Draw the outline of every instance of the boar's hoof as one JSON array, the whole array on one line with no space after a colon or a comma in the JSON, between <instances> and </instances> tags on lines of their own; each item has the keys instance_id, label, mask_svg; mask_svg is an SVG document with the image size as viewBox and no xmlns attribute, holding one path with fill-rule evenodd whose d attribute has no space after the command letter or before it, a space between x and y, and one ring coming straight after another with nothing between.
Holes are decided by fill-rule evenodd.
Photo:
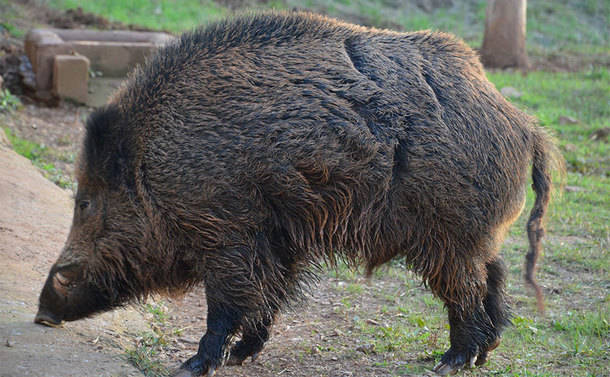
<instances>
[{"instance_id":1,"label":"boar's hoof","mask_svg":"<svg viewBox=\"0 0 610 377\"><path fill-rule=\"evenodd\" d=\"M433 371L437 374L442 376L447 375L452 375L457 373L461 369L466 366L473 367L476 365L477 359L477 352L469 352L461 351L463 352L455 351L450 348L443 356L438 364L434 367Z\"/></svg>"},{"instance_id":2,"label":"boar's hoof","mask_svg":"<svg viewBox=\"0 0 610 377\"><path fill-rule=\"evenodd\" d=\"M231 354L231 355L227 361L226 361L225 365L230 366L241 366L245 360L247 358L243 357L242 357Z\"/></svg>"},{"instance_id":3,"label":"boar's hoof","mask_svg":"<svg viewBox=\"0 0 610 377\"><path fill-rule=\"evenodd\" d=\"M203 357L200 353L194 356L181 365L179 369L172 374L172 377L198 377L203 376L210 377L214 375L218 366L220 366L212 360L206 357L204 352Z\"/></svg>"},{"instance_id":4,"label":"boar's hoof","mask_svg":"<svg viewBox=\"0 0 610 377\"><path fill-rule=\"evenodd\" d=\"M240 356L233 354L231 354L231 355L225 364L225 365L230 366L241 366L243 363L248 357L249 356ZM250 356L252 362L255 362L258 357L260 356L260 352L256 352Z\"/></svg>"},{"instance_id":5,"label":"boar's hoof","mask_svg":"<svg viewBox=\"0 0 610 377\"><path fill-rule=\"evenodd\" d=\"M439 362L434 368L433 370L436 374L441 376L450 375L456 374L459 370L459 368L457 369L454 368L441 362Z\"/></svg>"},{"instance_id":6,"label":"boar's hoof","mask_svg":"<svg viewBox=\"0 0 610 377\"><path fill-rule=\"evenodd\" d=\"M498 347L502 340L498 337L487 349L487 350L480 352L477 359L476 358L475 364L476 366L480 366L486 363L488 355L488 353Z\"/></svg>"},{"instance_id":7,"label":"boar's hoof","mask_svg":"<svg viewBox=\"0 0 610 377\"><path fill-rule=\"evenodd\" d=\"M210 377L214 376L216 369L210 369L206 372L208 373L201 374L197 372L188 370L186 369L181 368L177 370L172 374L172 377L196 377L203 376Z\"/></svg>"}]
</instances>

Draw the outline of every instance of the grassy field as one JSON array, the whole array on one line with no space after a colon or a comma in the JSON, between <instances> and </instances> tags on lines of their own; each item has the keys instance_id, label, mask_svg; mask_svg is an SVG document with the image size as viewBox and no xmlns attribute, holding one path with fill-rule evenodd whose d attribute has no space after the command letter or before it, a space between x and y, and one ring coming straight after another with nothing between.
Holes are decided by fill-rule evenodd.
<instances>
[{"instance_id":1,"label":"grassy field","mask_svg":"<svg viewBox=\"0 0 610 377\"><path fill-rule=\"evenodd\" d=\"M547 314L538 315L533 295L523 285L522 267L527 247L525 222L534 197L529 191L526 211L512 228L502 251L509 267L508 289L514 300L514 325L506 331L502 344L484 368L467 371L466 375L529 376L608 376L610 348L610 150L607 138L599 137L610 125L610 46L610 0L567 0L556 2L529 0L528 5L528 52L543 59L559 56L578 56L578 71L557 73L537 71L524 75L512 72L490 72L487 77L500 89L509 85L522 94L510 101L539 119L540 124L554 132L567 163L566 191L556 194L547 219L548 230L538 276L546 294ZM424 374L449 346L446 314L440 302L421 287L419 279L406 271L399 261L376 272L372 284L363 280L360 274L342 267L326 273L332 295L339 302L331 309L349 325L349 335L339 335L323 345L306 339L294 352L302 361L334 356L342 360L363 360L391 375ZM428 28L454 32L477 48L482 39L486 0L453 1L453 6L425 10L415 5L415 1L373 0L285 0L256 3L256 7L287 9L298 6L370 25L408 30ZM121 1L48 0L48 4L59 9L78 6L116 21L179 32L230 14L234 10L227 5L240 1L191 0ZM147 307L154 316L158 331L148 335L140 346L128 351L129 358L150 375L164 375L165 367L154 362L155 357L167 351L168 337L176 336L171 323L157 307ZM43 161L49 151L17 138L8 132L17 150L36 161ZM363 352L351 346L356 342L369 345L371 352ZM334 323L313 320L323 329L336 327ZM243 4L252 5L257 2L244 0ZM266 365L273 371L275 364Z\"/></svg>"}]
</instances>

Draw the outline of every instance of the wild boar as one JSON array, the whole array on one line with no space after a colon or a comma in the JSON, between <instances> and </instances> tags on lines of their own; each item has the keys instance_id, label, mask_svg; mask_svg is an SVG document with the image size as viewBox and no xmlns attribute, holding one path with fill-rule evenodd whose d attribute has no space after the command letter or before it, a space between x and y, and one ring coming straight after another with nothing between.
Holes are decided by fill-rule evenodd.
<instances>
[{"instance_id":1,"label":"wild boar","mask_svg":"<svg viewBox=\"0 0 610 377\"><path fill-rule=\"evenodd\" d=\"M393 259L401 258L448 307L451 346L434 370L443 376L465 366L484 363L510 321L505 285L505 267L498 253L504 235L523 209L530 165L536 197L527 227L530 245L525 278L541 293L533 277L543 231L542 221L550 197L552 169L561 168L561 159L552 141L533 119L507 102L487 79L474 51L449 34L426 32L401 33L366 28L307 13L294 12L242 16L185 34L136 70L108 105L90 115L76 173L78 182L73 223L68 239L42 290L36 322L50 324L79 319L161 292L182 291L203 283L208 306L207 331L201 339L198 352L178 369L177 376L210 375L228 359L236 365L261 351L277 313L299 294L318 263L344 261L369 272ZM229 351L229 338L242 337Z\"/></svg>"}]
</instances>

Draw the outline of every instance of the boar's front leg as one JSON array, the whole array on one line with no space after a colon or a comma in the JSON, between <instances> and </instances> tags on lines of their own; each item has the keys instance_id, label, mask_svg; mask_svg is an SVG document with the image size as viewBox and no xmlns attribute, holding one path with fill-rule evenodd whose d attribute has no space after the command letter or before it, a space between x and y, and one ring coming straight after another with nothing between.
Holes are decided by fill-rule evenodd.
<instances>
[{"instance_id":1,"label":"boar's front leg","mask_svg":"<svg viewBox=\"0 0 610 377\"><path fill-rule=\"evenodd\" d=\"M198 350L196 355L187 360L174 375L176 377L186 377L207 375L212 376L217 368L221 366L223 362L227 345L233 335L237 330L242 316L238 312L233 309L211 302L208 295L208 306L207 331L200 341Z\"/></svg>"},{"instance_id":2,"label":"boar's front leg","mask_svg":"<svg viewBox=\"0 0 610 377\"><path fill-rule=\"evenodd\" d=\"M217 368L221 367L226 357L228 345L233 337L239 330L249 315L256 307L251 298L255 282L249 279L249 257L254 254L245 241L243 246L220 250L216 253L208 255L205 261L204 279L208 309L207 318L207 329L205 335L201 338L197 354L182 364L180 368L173 376L178 377L192 377L205 375L212 376Z\"/></svg>"},{"instance_id":3,"label":"boar's front leg","mask_svg":"<svg viewBox=\"0 0 610 377\"><path fill-rule=\"evenodd\" d=\"M236 242L237 246L221 250L216 253L207 255L205 261L204 277L208 307L207 332L201 340L197 354L183 364L176 375L182 377L208 375L212 375L216 369L222 365L228 352L227 347L232 338L241 330L242 338L230 352L235 354L234 363L240 358L244 359L259 352L269 336L269 328L282 303L287 299L286 295L293 283L292 276L287 271L291 270L283 266L283 261L273 253L266 238L260 233L253 239L246 239L240 242Z\"/></svg>"}]
</instances>

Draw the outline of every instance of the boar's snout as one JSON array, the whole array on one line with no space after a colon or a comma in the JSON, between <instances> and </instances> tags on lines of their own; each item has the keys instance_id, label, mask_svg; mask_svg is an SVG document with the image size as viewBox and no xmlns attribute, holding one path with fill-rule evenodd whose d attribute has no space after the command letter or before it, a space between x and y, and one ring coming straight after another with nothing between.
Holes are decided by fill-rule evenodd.
<instances>
[{"instance_id":1,"label":"boar's snout","mask_svg":"<svg viewBox=\"0 0 610 377\"><path fill-rule=\"evenodd\" d=\"M38 312L34 320L37 323L55 327L60 326L66 316L66 312L68 301L68 297L73 286L78 279L78 274L76 268L72 267L67 267L59 268L55 265L51 270L40 295Z\"/></svg>"},{"instance_id":2,"label":"boar's snout","mask_svg":"<svg viewBox=\"0 0 610 377\"><path fill-rule=\"evenodd\" d=\"M53 313L41 307L38 311L35 317L34 322L40 324L52 327L61 327L63 321Z\"/></svg>"},{"instance_id":3,"label":"boar's snout","mask_svg":"<svg viewBox=\"0 0 610 377\"><path fill-rule=\"evenodd\" d=\"M37 323L55 327L61 325L63 318L63 307L65 306L66 296L62 297L55 287L58 284L57 279L57 273L52 271L49 275L41 293L39 301L39 309L34 320Z\"/></svg>"}]
</instances>

